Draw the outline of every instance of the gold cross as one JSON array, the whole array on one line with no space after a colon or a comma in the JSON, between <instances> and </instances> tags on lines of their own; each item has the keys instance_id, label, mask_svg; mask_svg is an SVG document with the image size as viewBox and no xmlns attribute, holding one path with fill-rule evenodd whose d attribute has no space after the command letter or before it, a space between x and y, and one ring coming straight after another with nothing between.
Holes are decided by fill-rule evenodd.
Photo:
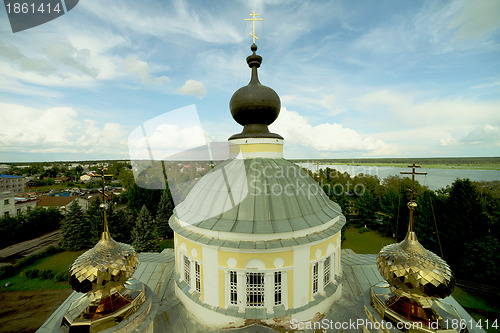
<instances>
[{"instance_id":1,"label":"gold cross","mask_svg":"<svg viewBox=\"0 0 500 333\"><path fill-rule=\"evenodd\" d=\"M412 172L400 172L400 174L411 174L412 176L412 182L411 197L411 201L413 201L413 197L415 193L414 191L415 179L415 175L425 175L428 173L424 172L416 172L415 170L416 168L420 168L420 166L415 164L415 162L412 163L414 164L407 166L410 168L412 168Z\"/></svg>"},{"instance_id":2,"label":"gold cross","mask_svg":"<svg viewBox=\"0 0 500 333\"><path fill-rule=\"evenodd\" d=\"M256 19L255 17L259 15L255 13L255 10L252 11L254 12L249 15L252 16L252 19L245 19L245 21L253 21L253 33L250 33L250 34L253 38L253 43L255 43L255 39L259 39L255 34L255 21L262 21L265 19Z\"/></svg>"},{"instance_id":3,"label":"gold cross","mask_svg":"<svg viewBox=\"0 0 500 333\"><path fill-rule=\"evenodd\" d=\"M428 173L424 172L416 172L415 170L416 168L420 168L420 166L415 164L415 162L413 162L413 164L408 166L409 168L413 168L411 172L400 172L400 174L411 174L412 176L412 185L410 202L408 204L408 208L410 209L409 226L409 231L414 232L414 222L413 215L414 211L417 206L415 200L414 202L415 190L415 175L425 175Z\"/></svg>"},{"instance_id":4,"label":"gold cross","mask_svg":"<svg viewBox=\"0 0 500 333\"><path fill-rule=\"evenodd\" d=\"M98 167L98 171L100 171L100 174L93 175L93 177L97 177L101 178L102 185L102 189L98 190L102 193L103 197L103 203L105 203L106 199L108 196L105 192L104 187L105 189L105 182L104 184L105 178L106 177L113 177L113 175L109 174L104 174L104 171L108 171L106 170L108 169L103 166L99 166L101 167Z\"/></svg>"}]
</instances>

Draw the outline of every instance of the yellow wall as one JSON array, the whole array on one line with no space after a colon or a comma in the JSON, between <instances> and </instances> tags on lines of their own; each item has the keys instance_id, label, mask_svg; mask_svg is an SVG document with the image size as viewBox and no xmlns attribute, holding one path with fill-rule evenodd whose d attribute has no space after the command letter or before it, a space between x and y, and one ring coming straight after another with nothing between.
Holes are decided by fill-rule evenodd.
<instances>
[{"instance_id":1,"label":"yellow wall","mask_svg":"<svg viewBox=\"0 0 500 333\"><path fill-rule=\"evenodd\" d=\"M177 241L176 246L177 247L181 245L181 242L185 244L187 249L187 253L189 257L193 257L192 256L191 252L193 248L197 251L197 257L193 259L195 259L198 261L202 261L203 259L203 254L202 247L200 244L196 244L179 235L176 232L174 235Z\"/></svg>"},{"instance_id":2,"label":"yellow wall","mask_svg":"<svg viewBox=\"0 0 500 333\"><path fill-rule=\"evenodd\" d=\"M288 308L293 308L293 270L289 270L287 273L287 290L288 304Z\"/></svg>"},{"instance_id":3,"label":"yellow wall","mask_svg":"<svg viewBox=\"0 0 500 333\"><path fill-rule=\"evenodd\" d=\"M281 144L257 143L259 144L250 144L230 145L229 148L230 154L236 154L240 152L244 153L261 152L283 152L283 145Z\"/></svg>"},{"instance_id":4,"label":"yellow wall","mask_svg":"<svg viewBox=\"0 0 500 333\"><path fill-rule=\"evenodd\" d=\"M335 247L339 244L341 233L340 231L335 234L322 242L317 244L310 247L310 260L311 262L309 270L309 301L313 300L312 299L312 288L313 266L313 261L315 261L325 257L327 252L328 246L332 241ZM317 249L321 249L321 256L318 258L316 258L316 253ZM318 276L318 279L323 277Z\"/></svg>"},{"instance_id":5,"label":"yellow wall","mask_svg":"<svg viewBox=\"0 0 500 333\"><path fill-rule=\"evenodd\" d=\"M219 270L218 272L219 276L219 307L221 308L225 308L225 290L226 288L224 278L224 272L223 270Z\"/></svg>"},{"instance_id":6,"label":"yellow wall","mask_svg":"<svg viewBox=\"0 0 500 333\"><path fill-rule=\"evenodd\" d=\"M175 252L176 268L178 264L177 249L183 243L186 245L187 255L197 261L200 265L200 278L201 282L200 291L200 300L204 301L204 289L203 291L204 286L203 281L204 281L203 258L202 246L194 243L181 236L174 232L174 241L175 249L174 254ZM191 253L192 249L195 249L197 253L197 257L193 257ZM195 278L196 272L193 265L193 270L191 273ZM194 278L194 285L191 287L195 288L196 286L195 284L196 282ZM179 273L181 272L176 272Z\"/></svg>"},{"instance_id":7,"label":"yellow wall","mask_svg":"<svg viewBox=\"0 0 500 333\"><path fill-rule=\"evenodd\" d=\"M236 259L237 263L234 268L240 269L244 269L248 261L252 259L258 259L265 263L265 269L277 269L274 265L274 260L279 257L283 259L284 263L283 268L289 267L293 266L293 253L292 249L287 251L271 252L251 253L247 253L224 251L218 251L218 258L219 266L221 267L232 268L227 265L227 259L232 257Z\"/></svg>"},{"instance_id":8,"label":"yellow wall","mask_svg":"<svg viewBox=\"0 0 500 333\"><path fill-rule=\"evenodd\" d=\"M327 252L328 246L330 242L334 242L333 243L335 247L338 243L338 242L340 235L340 230L339 232L335 234L329 238L320 243L317 244L310 247L310 260L313 261L321 258L325 256ZM321 256L318 258L316 258L316 253L317 249L321 249Z\"/></svg>"}]
</instances>

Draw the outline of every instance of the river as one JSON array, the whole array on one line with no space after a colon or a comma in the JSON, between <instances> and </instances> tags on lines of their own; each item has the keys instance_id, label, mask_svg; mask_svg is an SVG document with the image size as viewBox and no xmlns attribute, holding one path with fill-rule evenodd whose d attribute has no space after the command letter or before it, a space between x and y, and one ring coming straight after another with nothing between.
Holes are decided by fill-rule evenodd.
<instances>
[{"instance_id":1,"label":"river","mask_svg":"<svg viewBox=\"0 0 500 333\"><path fill-rule=\"evenodd\" d=\"M427 172L427 175L416 176L416 180L422 185L428 186L432 190L436 190L450 185L458 178L463 179L467 178L473 181L487 181L500 180L500 171L496 170L480 170L458 169L434 169L418 168L416 172ZM342 173L346 172L351 176L361 174L377 176L381 180L389 176L398 175L410 177L412 175L401 175L400 171L408 172L412 170L410 168L390 167L368 166L336 165L329 165L323 164L319 166L313 163L296 163L301 167L303 167L315 172L319 169L325 169L328 167L336 170Z\"/></svg>"}]
</instances>

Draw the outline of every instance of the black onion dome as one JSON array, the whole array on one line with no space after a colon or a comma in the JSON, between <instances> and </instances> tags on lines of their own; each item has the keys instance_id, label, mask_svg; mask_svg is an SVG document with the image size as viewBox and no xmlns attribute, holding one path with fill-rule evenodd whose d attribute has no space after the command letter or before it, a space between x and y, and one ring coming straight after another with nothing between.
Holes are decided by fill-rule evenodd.
<instances>
[{"instance_id":1,"label":"black onion dome","mask_svg":"<svg viewBox=\"0 0 500 333\"><path fill-rule=\"evenodd\" d=\"M228 139L251 138L275 138L284 139L279 135L274 133L270 133L267 126L273 123L279 115L281 104L279 97L274 90L261 84L258 79L257 67L258 69L262 62L262 57L256 54L257 44L252 44L251 49L254 53L247 57L246 61L252 70L252 74L251 79L248 85L240 88L234 93L230 101L230 108L232 116L240 125L244 126L242 133L233 135Z\"/></svg>"}]
</instances>

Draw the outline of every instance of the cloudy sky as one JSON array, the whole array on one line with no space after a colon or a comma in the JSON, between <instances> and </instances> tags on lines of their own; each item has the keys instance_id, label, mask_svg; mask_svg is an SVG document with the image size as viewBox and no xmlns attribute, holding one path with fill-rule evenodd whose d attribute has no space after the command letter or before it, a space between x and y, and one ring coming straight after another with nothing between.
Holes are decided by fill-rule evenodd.
<instances>
[{"instance_id":1,"label":"cloudy sky","mask_svg":"<svg viewBox=\"0 0 500 333\"><path fill-rule=\"evenodd\" d=\"M190 124L185 118L177 124L161 124L163 136L155 133L155 143L188 148L206 140L223 141L242 129L230 116L229 101L234 91L248 83L250 72L244 60L250 53L252 23L245 20L254 9L264 21L256 23L258 53L264 58L260 73L261 83L272 87L283 101L280 116L270 129L285 138L285 158L418 157L449 156L500 156L500 0L464 1L303 1L234 1L230 0L112 1L82 0L75 8L55 20L21 32L12 33L5 7L0 10L0 162L111 159L128 159L130 136L157 119L173 119L171 111L189 106L197 111ZM195 128L198 118L202 126L201 132Z\"/></svg>"}]
</instances>

